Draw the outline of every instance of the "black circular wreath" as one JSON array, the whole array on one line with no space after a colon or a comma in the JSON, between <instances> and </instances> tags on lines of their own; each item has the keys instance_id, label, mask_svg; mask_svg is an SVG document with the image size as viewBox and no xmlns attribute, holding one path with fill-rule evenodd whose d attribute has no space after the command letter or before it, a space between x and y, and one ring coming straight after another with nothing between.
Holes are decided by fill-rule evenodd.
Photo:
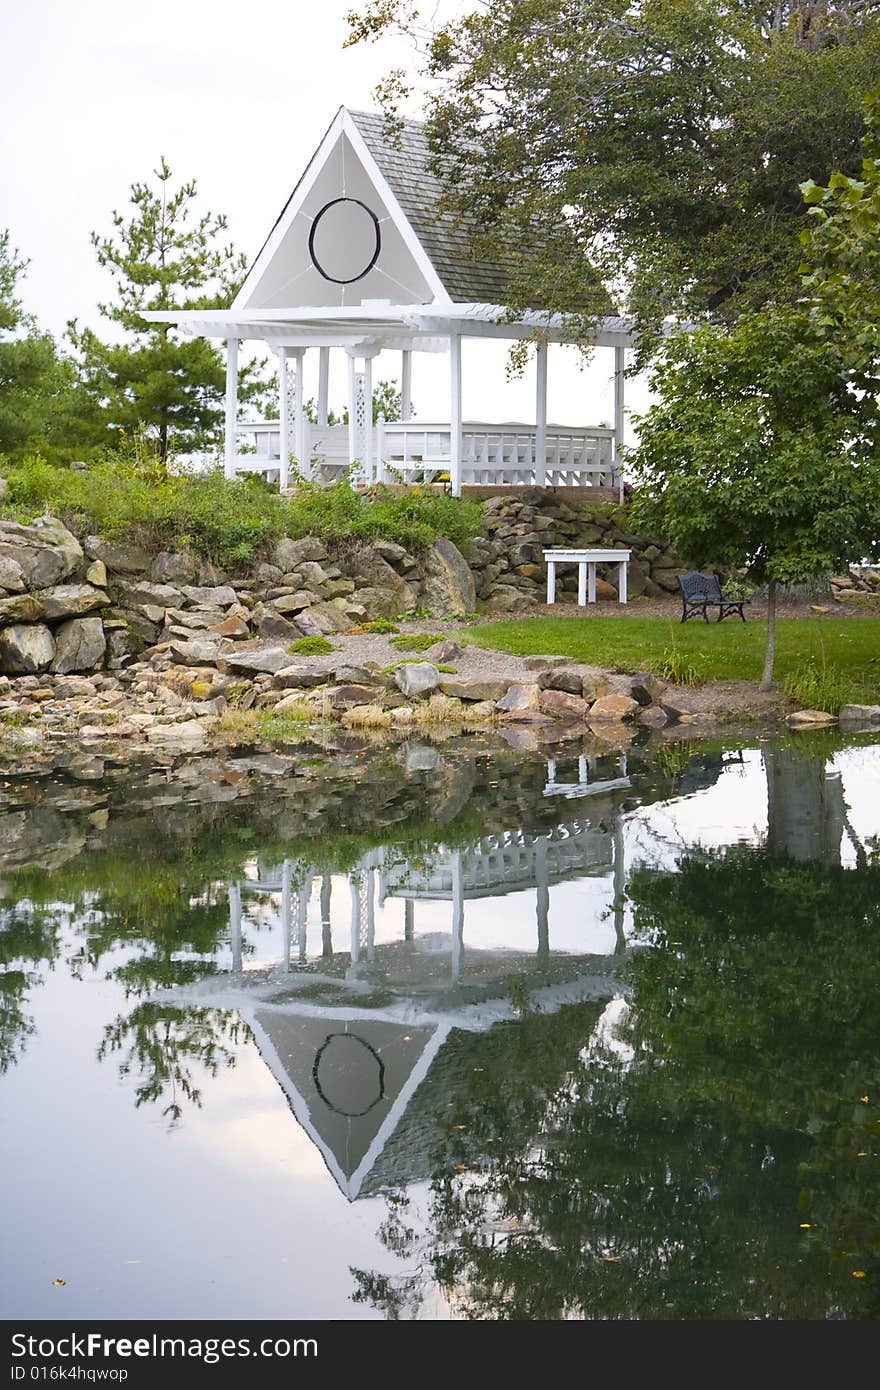
<instances>
[{"instance_id":1,"label":"black circular wreath","mask_svg":"<svg viewBox=\"0 0 880 1390\"><path fill-rule=\"evenodd\" d=\"M329 1034L316 1053L312 1071L314 1084L320 1097L327 1107L335 1113L351 1118L365 1116L379 1103L385 1098L385 1067L380 1055L374 1047L359 1035L347 1032L335 1032ZM378 1065L379 1073L379 1093L364 1110L350 1111L341 1109L326 1096L319 1079L319 1068L322 1056L329 1044L336 1038L343 1038L357 1042L371 1053Z\"/></svg>"},{"instance_id":2,"label":"black circular wreath","mask_svg":"<svg viewBox=\"0 0 880 1390\"><path fill-rule=\"evenodd\" d=\"M330 282L343 285L353 283L365 277L377 262L381 249L381 233L379 221L372 209L359 198L339 197L328 202L320 209L313 219L308 238L308 249L311 262L322 277ZM369 261L359 273L347 278L339 278L328 273L320 263L315 252L315 237L320 221L329 210L339 204L348 202L356 204L367 212L373 223L375 235L375 247Z\"/></svg>"}]
</instances>

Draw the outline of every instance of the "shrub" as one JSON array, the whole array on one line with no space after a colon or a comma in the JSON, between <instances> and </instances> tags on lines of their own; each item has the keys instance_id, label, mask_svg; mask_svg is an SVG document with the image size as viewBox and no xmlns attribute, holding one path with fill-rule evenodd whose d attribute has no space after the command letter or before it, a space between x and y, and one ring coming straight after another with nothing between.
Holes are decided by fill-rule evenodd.
<instances>
[{"instance_id":1,"label":"shrub","mask_svg":"<svg viewBox=\"0 0 880 1390\"><path fill-rule=\"evenodd\" d=\"M664 648L661 656L650 663L650 669L662 678L675 685L696 686L704 684L704 677L693 661L678 646L674 644Z\"/></svg>"},{"instance_id":2,"label":"shrub","mask_svg":"<svg viewBox=\"0 0 880 1390\"><path fill-rule=\"evenodd\" d=\"M359 493L346 479L327 487L303 481L291 497L282 497L276 488L251 475L229 480L217 469L197 475L169 473L161 464L130 449L109 453L83 471L51 465L38 456L4 464L2 472L9 486L1 508L4 515L28 522L41 512L56 515L78 533L96 532L110 539L121 538L169 549L187 546L225 569L240 570L269 551L282 535L297 538L311 533L327 541L389 539L414 550L424 550L443 534L463 550L481 529L482 505L442 495L390 491L386 486Z\"/></svg>"},{"instance_id":3,"label":"shrub","mask_svg":"<svg viewBox=\"0 0 880 1390\"><path fill-rule=\"evenodd\" d=\"M423 652L442 640L442 634L418 633L414 634L402 634L391 638L392 645L399 650Z\"/></svg>"},{"instance_id":4,"label":"shrub","mask_svg":"<svg viewBox=\"0 0 880 1390\"><path fill-rule=\"evenodd\" d=\"M844 703L859 703L869 697L865 688L834 666L825 664L824 652L819 662L813 657L785 677L783 687L787 697L802 707L824 711L835 715Z\"/></svg>"},{"instance_id":5,"label":"shrub","mask_svg":"<svg viewBox=\"0 0 880 1390\"><path fill-rule=\"evenodd\" d=\"M336 649L329 640L322 636L306 636L292 643L287 649L288 654L303 655L323 655L331 653Z\"/></svg>"},{"instance_id":6,"label":"shrub","mask_svg":"<svg viewBox=\"0 0 880 1390\"><path fill-rule=\"evenodd\" d=\"M363 625L362 631L366 633L385 635L386 634L395 634L399 632L398 626L388 618L379 618Z\"/></svg>"}]
</instances>

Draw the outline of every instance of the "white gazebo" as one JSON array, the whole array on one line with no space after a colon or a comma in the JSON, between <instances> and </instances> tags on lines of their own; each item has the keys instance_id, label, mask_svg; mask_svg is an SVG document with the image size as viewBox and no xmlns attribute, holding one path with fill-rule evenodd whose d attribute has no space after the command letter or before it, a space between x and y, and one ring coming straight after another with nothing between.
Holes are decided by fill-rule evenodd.
<instances>
[{"instance_id":1,"label":"white gazebo","mask_svg":"<svg viewBox=\"0 0 880 1390\"><path fill-rule=\"evenodd\" d=\"M230 309L154 312L144 317L173 324L184 334L224 339L227 352L225 467L227 476L256 471L288 487L292 460L300 475L330 479L346 470L362 481L431 482L447 475L456 496L464 486L523 485L597 487L623 494L619 455L623 432L625 353L635 340L626 321L611 316L595 322L590 344L613 352L614 426L560 426L547 422L547 371L550 345L575 341L564 318L534 310L512 320L504 309L510 266L473 259L469 231L438 210L442 186L431 171L423 126L407 121L398 135L388 134L382 116L341 108L283 209ZM462 341L470 338L536 341L536 395L534 423L466 421L462 417ZM237 396L239 344L256 341L278 356L281 418L273 421L240 421ZM450 394L448 420L411 419L412 352L449 354ZM387 349L401 352L402 419L372 421L373 360ZM330 352L344 353L348 368L348 424L328 424ZM318 350L317 420L309 421L304 410L303 370L306 354Z\"/></svg>"}]
</instances>

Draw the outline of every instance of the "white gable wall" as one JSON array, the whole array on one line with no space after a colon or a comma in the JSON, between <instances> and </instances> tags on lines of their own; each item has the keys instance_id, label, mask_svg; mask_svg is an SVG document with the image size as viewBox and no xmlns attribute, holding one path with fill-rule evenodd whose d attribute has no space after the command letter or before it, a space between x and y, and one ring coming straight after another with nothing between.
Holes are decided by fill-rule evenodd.
<instances>
[{"instance_id":1,"label":"white gable wall","mask_svg":"<svg viewBox=\"0 0 880 1390\"><path fill-rule=\"evenodd\" d=\"M364 300L386 300L395 305L434 303L435 295L413 246L414 234L386 194L381 191L341 123L323 158L319 150L315 163L293 195L236 300L235 308L256 310L359 306Z\"/></svg>"}]
</instances>

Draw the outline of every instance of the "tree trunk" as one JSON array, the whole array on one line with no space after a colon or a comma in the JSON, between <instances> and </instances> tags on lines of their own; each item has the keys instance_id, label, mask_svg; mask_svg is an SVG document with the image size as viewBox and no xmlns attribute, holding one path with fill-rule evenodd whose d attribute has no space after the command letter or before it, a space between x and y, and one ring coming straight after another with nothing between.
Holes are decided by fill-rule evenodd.
<instances>
[{"instance_id":1,"label":"tree trunk","mask_svg":"<svg viewBox=\"0 0 880 1390\"><path fill-rule=\"evenodd\" d=\"M764 666L760 686L761 690L769 690L773 688L773 678L776 638L776 582L771 579L768 583L767 608L767 638L765 652Z\"/></svg>"}]
</instances>

